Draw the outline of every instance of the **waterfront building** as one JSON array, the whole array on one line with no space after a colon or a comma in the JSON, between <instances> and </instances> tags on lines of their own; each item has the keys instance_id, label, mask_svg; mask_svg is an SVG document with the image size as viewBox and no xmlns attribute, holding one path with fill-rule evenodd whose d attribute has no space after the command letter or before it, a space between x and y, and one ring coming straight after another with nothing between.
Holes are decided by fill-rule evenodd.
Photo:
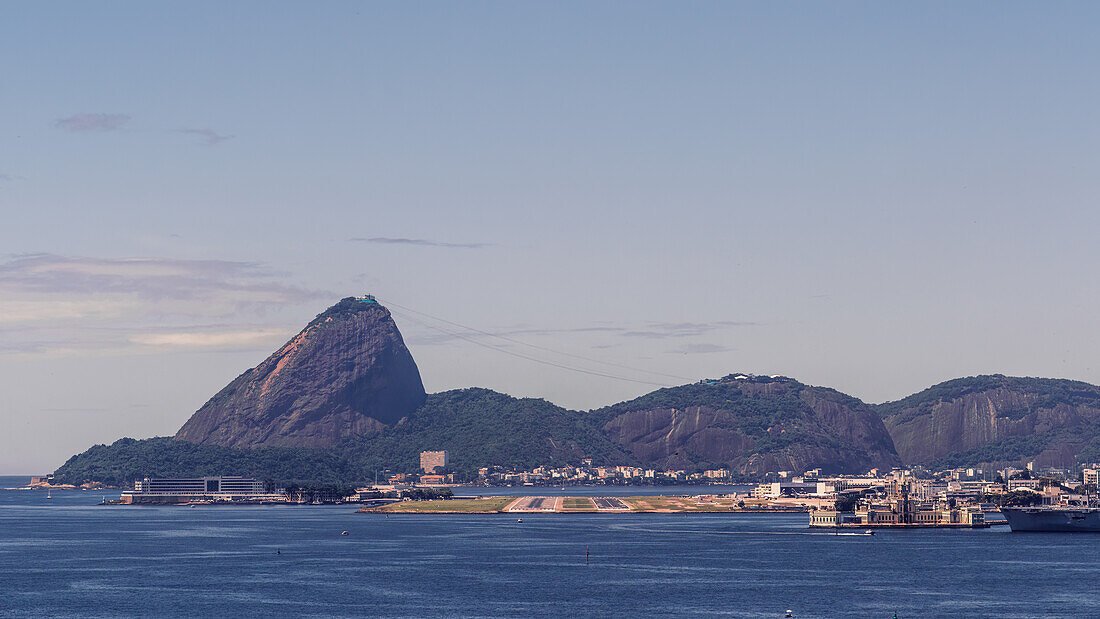
<instances>
[{"instance_id":1,"label":"waterfront building","mask_svg":"<svg viewBox=\"0 0 1100 619\"><path fill-rule=\"evenodd\" d=\"M421 469L424 473L431 474L439 472L446 469L448 464L448 452L444 450L442 451L426 451L420 453L420 465Z\"/></svg>"},{"instance_id":2,"label":"waterfront building","mask_svg":"<svg viewBox=\"0 0 1100 619\"><path fill-rule=\"evenodd\" d=\"M1087 469L1083 469L1083 483L1095 486L1100 485L1100 469L1085 468Z\"/></svg>"},{"instance_id":3,"label":"waterfront building","mask_svg":"<svg viewBox=\"0 0 1100 619\"><path fill-rule=\"evenodd\" d=\"M758 499L774 499L783 496L808 495L821 495L834 493L835 489L834 485L823 482L774 482L770 483L759 484L752 490L752 497Z\"/></svg>"},{"instance_id":4,"label":"waterfront building","mask_svg":"<svg viewBox=\"0 0 1100 619\"><path fill-rule=\"evenodd\" d=\"M236 476L214 476L191 478L146 478L135 481L133 491L123 491L121 499L123 503L181 503L193 501L229 501L258 500L265 496L265 485L263 481Z\"/></svg>"},{"instance_id":5,"label":"waterfront building","mask_svg":"<svg viewBox=\"0 0 1100 619\"><path fill-rule=\"evenodd\" d=\"M853 511L821 510L810 513L810 527L968 527L972 528L987 527L982 509L977 505L957 506L956 502L948 500L940 501L920 501L911 494L912 482L907 479L889 481L886 498L869 498L861 500Z\"/></svg>"},{"instance_id":6,"label":"waterfront building","mask_svg":"<svg viewBox=\"0 0 1100 619\"><path fill-rule=\"evenodd\" d=\"M839 476L818 478L818 482L825 482L833 486L838 493L847 490L861 490L879 487L885 487L887 480L876 475L872 476L860 477Z\"/></svg>"}]
</instances>

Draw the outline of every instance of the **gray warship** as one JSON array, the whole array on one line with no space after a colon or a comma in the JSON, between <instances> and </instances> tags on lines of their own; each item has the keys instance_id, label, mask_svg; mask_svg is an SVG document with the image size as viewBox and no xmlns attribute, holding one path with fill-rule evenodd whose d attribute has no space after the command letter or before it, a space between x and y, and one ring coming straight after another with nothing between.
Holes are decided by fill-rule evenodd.
<instances>
[{"instance_id":1,"label":"gray warship","mask_svg":"<svg viewBox=\"0 0 1100 619\"><path fill-rule=\"evenodd\" d=\"M1001 511L1013 532L1100 532L1100 507L1047 506L1036 507L1004 507Z\"/></svg>"}]
</instances>

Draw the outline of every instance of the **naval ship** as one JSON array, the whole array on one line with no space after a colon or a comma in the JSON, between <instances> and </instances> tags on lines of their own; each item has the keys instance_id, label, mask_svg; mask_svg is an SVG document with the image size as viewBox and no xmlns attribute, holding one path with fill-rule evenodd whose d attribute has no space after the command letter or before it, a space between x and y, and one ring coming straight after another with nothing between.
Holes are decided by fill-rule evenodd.
<instances>
[{"instance_id":1,"label":"naval ship","mask_svg":"<svg viewBox=\"0 0 1100 619\"><path fill-rule=\"evenodd\" d=\"M1100 507L1040 506L1038 507L1003 507L1001 511L1013 532L1100 532Z\"/></svg>"}]
</instances>

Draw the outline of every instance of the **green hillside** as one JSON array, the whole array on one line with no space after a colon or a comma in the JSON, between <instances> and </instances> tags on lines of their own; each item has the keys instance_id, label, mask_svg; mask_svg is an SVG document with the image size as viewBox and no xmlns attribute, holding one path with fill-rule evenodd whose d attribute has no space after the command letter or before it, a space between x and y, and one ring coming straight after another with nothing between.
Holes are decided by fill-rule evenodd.
<instances>
[{"instance_id":1,"label":"green hillside","mask_svg":"<svg viewBox=\"0 0 1100 619\"><path fill-rule=\"evenodd\" d=\"M602 463L631 464L635 460L601 433L590 414L569 411L540 399L519 399L486 389L473 388L434 394L404 421L372 437L348 441L334 448L302 448L262 447L250 449L198 445L165 437L140 440L122 439L110 445L98 445L69 459L55 474L60 483L99 481L119 486L144 477L164 477L237 474L278 481L345 482L373 480L381 470L415 471L420 451L447 449L452 470L471 476L481 466L495 464L528 469L543 464L556 465L575 464L585 457Z\"/></svg>"}]
</instances>

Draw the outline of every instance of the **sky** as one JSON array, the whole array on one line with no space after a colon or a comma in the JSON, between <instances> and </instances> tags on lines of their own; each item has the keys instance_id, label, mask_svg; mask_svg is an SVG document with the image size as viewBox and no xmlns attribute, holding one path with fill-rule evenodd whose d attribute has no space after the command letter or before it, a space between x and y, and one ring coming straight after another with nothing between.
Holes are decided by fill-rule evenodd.
<instances>
[{"instance_id":1,"label":"sky","mask_svg":"<svg viewBox=\"0 0 1100 619\"><path fill-rule=\"evenodd\" d=\"M874 402L895 400L946 379L984 373L1071 378L1100 384L1099 286L1100 82L1100 7L1094 3L529 2L299 3L229 2L0 3L0 474L46 473L93 444L172 434L217 390L268 355L341 297L372 293L391 308L430 392L478 385L585 410L668 386L738 372L786 375Z\"/></svg>"}]
</instances>

